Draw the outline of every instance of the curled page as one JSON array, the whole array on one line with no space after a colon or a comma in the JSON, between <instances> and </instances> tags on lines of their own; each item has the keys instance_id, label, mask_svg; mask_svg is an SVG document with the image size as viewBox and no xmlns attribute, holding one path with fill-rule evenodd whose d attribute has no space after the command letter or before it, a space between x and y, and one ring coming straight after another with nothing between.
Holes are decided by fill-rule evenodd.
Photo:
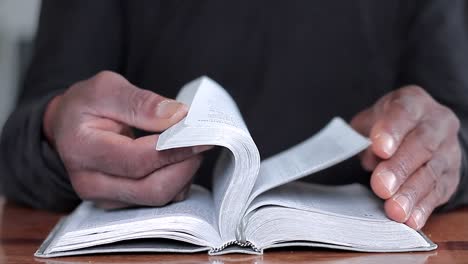
<instances>
[{"instance_id":1,"label":"curled page","mask_svg":"<svg viewBox=\"0 0 468 264\"><path fill-rule=\"evenodd\" d=\"M340 118L336 117L324 128L315 135L299 144L291 148L262 161L260 171L249 201L251 201L260 194L273 188L301 178L332 166L353 156L365 149L370 145L370 141L351 128L345 121Z\"/></svg>"},{"instance_id":2,"label":"curled page","mask_svg":"<svg viewBox=\"0 0 468 264\"><path fill-rule=\"evenodd\" d=\"M176 99L191 106L185 119L170 128L160 135L157 145L157 150L200 145L215 145L227 148L219 158L213 178L213 198L218 221L220 235L224 243L235 240L237 227L245 210L248 199L257 177L260 166L260 158L258 150L249 133L235 102L221 86L207 77L200 77L183 87Z\"/></svg>"}]
</instances>

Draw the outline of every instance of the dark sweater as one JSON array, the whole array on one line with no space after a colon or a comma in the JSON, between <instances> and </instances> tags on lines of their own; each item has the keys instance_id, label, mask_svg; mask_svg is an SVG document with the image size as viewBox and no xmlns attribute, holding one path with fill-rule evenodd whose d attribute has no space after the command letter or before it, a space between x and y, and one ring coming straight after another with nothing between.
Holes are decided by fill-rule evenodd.
<instances>
[{"instance_id":1,"label":"dark sweater","mask_svg":"<svg viewBox=\"0 0 468 264\"><path fill-rule=\"evenodd\" d=\"M59 157L44 139L41 128L43 112L49 99L75 82L90 77L103 69L116 71L138 86L173 98L183 84L201 75L208 75L227 89L237 102L263 159L303 140L313 134L334 116L341 116L348 120L359 111L373 104L379 97L405 84L416 84L425 88L435 99L451 108L461 120L460 140L463 148L462 179L457 192L445 208L452 208L468 201L468 170L466 154L468 149L468 9L464 0L402 1L345 0L301 1L221 1L217 0L197 1L96 1L86 0L60 1L44 0L34 54L18 105L3 128L0 149L0 180L5 194L10 198L34 207L61 210L70 209L80 201L71 186ZM309 178L313 181L334 184L356 182L369 183L369 173L363 172L356 158ZM198 174L198 180L206 185L210 176L209 171L215 157L209 154L204 167Z\"/></svg>"}]
</instances>

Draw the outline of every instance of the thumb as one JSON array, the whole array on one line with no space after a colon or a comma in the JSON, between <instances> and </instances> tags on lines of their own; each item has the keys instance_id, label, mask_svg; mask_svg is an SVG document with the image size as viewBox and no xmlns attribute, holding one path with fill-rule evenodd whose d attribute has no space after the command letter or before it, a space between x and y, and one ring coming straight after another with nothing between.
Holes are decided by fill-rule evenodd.
<instances>
[{"instance_id":1,"label":"thumb","mask_svg":"<svg viewBox=\"0 0 468 264\"><path fill-rule=\"evenodd\" d=\"M184 104L147 90L141 89L128 82L124 77L116 73L106 71L98 74L90 79L93 88L99 92L92 93L98 98L93 98L96 104L94 110L98 112L98 115L115 120L140 129L153 132L160 132L170 127L185 117L188 111L188 107Z\"/></svg>"}]
</instances>

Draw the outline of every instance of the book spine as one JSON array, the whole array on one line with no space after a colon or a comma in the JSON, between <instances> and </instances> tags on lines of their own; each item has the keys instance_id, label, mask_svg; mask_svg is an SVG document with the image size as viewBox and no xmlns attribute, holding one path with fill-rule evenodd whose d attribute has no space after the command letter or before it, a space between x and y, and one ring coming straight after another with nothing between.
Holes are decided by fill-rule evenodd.
<instances>
[{"instance_id":1,"label":"book spine","mask_svg":"<svg viewBox=\"0 0 468 264\"><path fill-rule=\"evenodd\" d=\"M254 251L260 253L261 253L261 250L255 246L252 242L248 241L242 242L235 240L234 240L226 243L221 246L216 248L212 248L209 252L210 254L214 254L219 252L222 251L229 246L236 245L236 246L245 247L249 247Z\"/></svg>"}]
</instances>

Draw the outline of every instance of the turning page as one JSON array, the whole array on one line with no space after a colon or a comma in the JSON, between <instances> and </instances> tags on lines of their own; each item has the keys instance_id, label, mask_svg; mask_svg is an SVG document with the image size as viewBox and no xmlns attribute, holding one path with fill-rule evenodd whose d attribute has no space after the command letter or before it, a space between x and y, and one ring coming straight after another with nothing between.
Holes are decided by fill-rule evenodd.
<instances>
[{"instance_id":1,"label":"turning page","mask_svg":"<svg viewBox=\"0 0 468 264\"><path fill-rule=\"evenodd\" d=\"M224 242L232 241L236 239L235 235L236 229L246 208L246 204L257 177L260 165L260 158L259 153L250 135L236 104L229 94L218 84L207 77L201 77L184 86L177 97L178 100L190 105L189 113L184 119L160 135L157 145L158 150L198 145L218 145L226 148L219 158L213 177L213 196L215 208L218 218L219 232Z\"/></svg>"},{"instance_id":2,"label":"turning page","mask_svg":"<svg viewBox=\"0 0 468 264\"><path fill-rule=\"evenodd\" d=\"M249 199L251 201L260 194L266 191L276 187L314 173L332 166L349 158L357 154L365 149L370 145L370 141L351 128L345 121L340 118L334 118L329 124L315 135L301 143L291 148L262 161L259 174L252 193Z\"/></svg>"}]
</instances>

